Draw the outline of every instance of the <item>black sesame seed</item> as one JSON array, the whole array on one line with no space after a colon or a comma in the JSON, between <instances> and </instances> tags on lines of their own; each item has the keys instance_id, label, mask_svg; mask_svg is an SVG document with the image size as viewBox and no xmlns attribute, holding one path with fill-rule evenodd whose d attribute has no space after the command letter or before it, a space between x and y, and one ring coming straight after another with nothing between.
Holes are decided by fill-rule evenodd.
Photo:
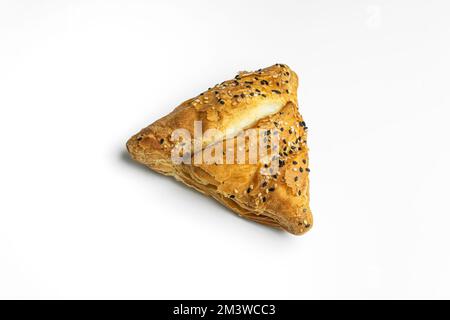
<instances>
[{"instance_id":1,"label":"black sesame seed","mask_svg":"<svg viewBox=\"0 0 450 320\"><path fill-rule=\"evenodd\" d=\"M240 94L241 98L245 98L245 94L243 93Z\"/></svg>"},{"instance_id":2,"label":"black sesame seed","mask_svg":"<svg viewBox=\"0 0 450 320\"><path fill-rule=\"evenodd\" d=\"M304 159L301 161L305 164L306 164L306 160Z\"/></svg>"},{"instance_id":3,"label":"black sesame seed","mask_svg":"<svg viewBox=\"0 0 450 320\"><path fill-rule=\"evenodd\" d=\"M275 187L272 187L267 190L270 192L271 192L275 191Z\"/></svg>"},{"instance_id":4,"label":"black sesame seed","mask_svg":"<svg viewBox=\"0 0 450 320\"><path fill-rule=\"evenodd\" d=\"M300 167L299 170L301 172L303 172L304 171L302 167Z\"/></svg>"},{"instance_id":5,"label":"black sesame seed","mask_svg":"<svg viewBox=\"0 0 450 320\"><path fill-rule=\"evenodd\" d=\"M301 195L301 191L299 190L298 192L298 196L300 196Z\"/></svg>"},{"instance_id":6,"label":"black sesame seed","mask_svg":"<svg viewBox=\"0 0 450 320\"><path fill-rule=\"evenodd\" d=\"M267 182L265 181L264 181L261 186L263 187L263 188L267 186Z\"/></svg>"},{"instance_id":7,"label":"black sesame seed","mask_svg":"<svg viewBox=\"0 0 450 320\"><path fill-rule=\"evenodd\" d=\"M235 197L235 195L230 195L229 197L232 199L236 198Z\"/></svg>"},{"instance_id":8,"label":"black sesame seed","mask_svg":"<svg viewBox=\"0 0 450 320\"><path fill-rule=\"evenodd\" d=\"M272 92L277 94L281 94L282 93L278 90L272 90Z\"/></svg>"},{"instance_id":9,"label":"black sesame seed","mask_svg":"<svg viewBox=\"0 0 450 320\"><path fill-rule=\"evenodd\" d=\"M164 139L160 139L159 143L162 144L164 143Z\"/></svg>"},{"instance_id":10,"label":"black sesame seed","mask_svg":"<svg viewBox=\"0 0 450 320\"><path fill-rule=\"evenodd\" d=\"M253 81L246 81L243 83L248 84L253 84Z\"/></svg>"},{"instance_id":11,"label":"black sesame seed","mask_svg":"<svg viewBox=\"0 0 450 320\"><path fill-rule=\"evenodd\" d=\"M222 100L219 100L219 103L223 105L224 104L226 103Z\"/></svg>"},{"instance_id":12,"label":"black sesame seed","mask_svg":"<svg viewBox=\"0 0 450 320\"><path fill-rule=\"evenodd\" d=\"M304 169L308 172L310 172L310 169L308 168Z\"/></svg>"},{"instance_id":13,"label":"black sesame seed","mask_svg":"<svg viewBox=\"0 0 450 320\"><path fill-rule=\"evenodd\" d=\"M262 202L266 202L266 197L264 195L262 198Z\"/></svg>"},{"instance_id":14,"label":"black sesame seed","mask_svg":"<svg viewBox=\"0 0 450 320\"><path fill-rule=\"evenodd\" d=\"M296 165L299 163L297 161L293 161L293 164Z\"/></svg>"},{"instance_id":15,"label":"black sesame seed","mask_svg":"<svg viewBox=\"0 0 450 320\"><path fill-rule=\"evenodd\" d=\"M247 191L247 193L250 193L251 192L251 188L248 188Z\"/></svg>"},{"instance_id":16,"label":"black sesame seed","mask_svg":"<svg viewBox=\"0 0 450 320\"><path fill-rule=\"evenodd\" d=\"M264 94L261 95L265 98L267 96Z\"/></svg>"},{"instance_id":17,"label":"black sesame seed","mask_svg":"<svg viewBox=\"0 0 450 320\"><path fill-rule=\"evenodd\" d=\"M300 179L299 178L297 175L294 179L295 183L296 182Z\"/></svg>"}]
</instances>

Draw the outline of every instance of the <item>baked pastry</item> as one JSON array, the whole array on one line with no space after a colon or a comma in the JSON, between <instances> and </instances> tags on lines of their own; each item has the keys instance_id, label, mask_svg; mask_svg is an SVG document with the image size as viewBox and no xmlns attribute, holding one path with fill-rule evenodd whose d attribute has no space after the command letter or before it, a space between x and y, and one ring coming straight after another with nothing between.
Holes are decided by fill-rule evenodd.
<instances>
[{"instance_id":1,"label":"baked pastry","mask_svg":"<svg viewBox=\"0 0 450 320\"><path fill-rule=\"evenodd\" d=\"M313 221L309 205L309 173L307 139L307 127L298 110L297 101L297 92L298 80L297 75L287 65L277 64L270 67L252 72L241 72L233 79L218 84L197 96L182 103L169 114L143 129L127 141L127 148L133 159L160 173L171 176L202 193L212 197L242 217L270 226L283 229L293 234L303 234L312 227ZM243 134L251 130L256 131L259 139L257 145L258 155L265 150L265 156L254 159L254 142L251 135ZM183 140L176 132L184 134ZM185 141L186 136L192 140Z\"/></svg>"}]
</instances>

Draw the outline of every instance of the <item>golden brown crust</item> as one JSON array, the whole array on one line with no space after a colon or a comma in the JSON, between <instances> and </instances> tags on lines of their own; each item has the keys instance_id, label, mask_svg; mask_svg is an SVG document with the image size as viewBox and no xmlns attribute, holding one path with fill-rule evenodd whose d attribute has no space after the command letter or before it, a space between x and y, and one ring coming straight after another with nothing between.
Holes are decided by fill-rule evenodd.
<instances>
[{"instance_id":1,"label":"golden brown crust","mask_svg":"<svg viewBox=\"0 0 450 320\"><path fill-rule=\"evenodd\" d=\"M143 129L127 142L127 148L134 159L163 174L169 175L205 194L211 196L241 216L274 227L280 227L294 234L301 234L309 230L313 223L309 205L308 155L305 123L298 111L296 94L298 82L297 75L286 65L277 65L254 72L241 72L235 79L224 82L195 97L184 102L171 113ZM273 175L262 174L263 163L247 164L174 164L171 160L171 151L175 144L171 139L171 134L175 129L184 128L194 137L194 121L201 121L204 131L214 128L227 133L226 136L215 136L208 141L203 146L213 143L222 143L224 150L228 143L237 143L237 134L244 129L253 128L263 129L279 135L280 145L278 150L268 150L276 152L279 163L279 171ZM249 150L244 150L248 160Z\"/></svg>"}]
</instances>

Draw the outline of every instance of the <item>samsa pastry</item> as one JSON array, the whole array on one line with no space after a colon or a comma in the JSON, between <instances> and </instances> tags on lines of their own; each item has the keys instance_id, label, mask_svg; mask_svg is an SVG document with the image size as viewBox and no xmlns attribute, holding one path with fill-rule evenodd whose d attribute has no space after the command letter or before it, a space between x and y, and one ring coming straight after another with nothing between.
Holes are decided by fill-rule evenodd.
<instances>
[{"instance_id":1,"label":"samsa pastry","mask_svg":"<svg viewBox=\"0 0 450 320\"><path fill-rule=\"evenodd\" d=\"M309 205L309 169L306 125L298 110L297 97L298 77L290 68L281 63L270 67L252 72L241 72L233 79L221 83L195 97L184 102L167 115L151 124L129 139L127 148L133 159L160 173L170 176L206 195L210 196L242 217L276 228L281 228L295 235L303 234L312 228L313 220Z\"/></svg>"}]
</instances>

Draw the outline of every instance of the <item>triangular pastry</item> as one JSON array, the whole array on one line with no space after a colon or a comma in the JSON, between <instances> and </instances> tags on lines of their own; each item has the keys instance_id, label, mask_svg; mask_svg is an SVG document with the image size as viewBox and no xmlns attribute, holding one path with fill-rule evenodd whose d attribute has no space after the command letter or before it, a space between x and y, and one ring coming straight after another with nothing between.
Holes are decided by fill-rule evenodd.
<instances>
[{"instance_id":1,"label":"triangular pastry","mask_svg":"<svg viewBox=\"0 0 450 320\"><path fill-rule=\"evenodd\" d=\"M212 197L241 216L266 225L283 229L294 234L303 234L312 227L313 220L309 205L309 173L306 125L298 111L297 100L298 77L287 65L278 64L268 68L250 72L240 72L234 79L226 81L181 104L169 114L143 129L127 141L127 148L133 159L160 173L171 176L202 193Z\"/></svg>"}]
</instances>

